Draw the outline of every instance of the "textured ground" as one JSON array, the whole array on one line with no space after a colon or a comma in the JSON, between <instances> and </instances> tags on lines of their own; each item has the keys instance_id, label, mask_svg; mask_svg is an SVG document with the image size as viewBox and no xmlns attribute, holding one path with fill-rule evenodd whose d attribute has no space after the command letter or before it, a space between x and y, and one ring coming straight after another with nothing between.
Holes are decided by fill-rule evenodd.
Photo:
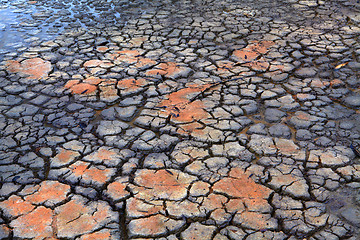
<instances>
[{"instance_id":1,"label":"textured ground","mask_svg":"<svg viewBox=\"0 0 360 240\"><path fill-rule=\"evenodd\" d=\"M360 3L355 0L269 0L207 1L191 0L156 1L50 0L24 1L0 0L0 7L0 173L0 239L138 239L261 240L304 239L313 240L360 239L360 162L356 150L360 151L360 79Z\"/></svg>"}]
</instances>

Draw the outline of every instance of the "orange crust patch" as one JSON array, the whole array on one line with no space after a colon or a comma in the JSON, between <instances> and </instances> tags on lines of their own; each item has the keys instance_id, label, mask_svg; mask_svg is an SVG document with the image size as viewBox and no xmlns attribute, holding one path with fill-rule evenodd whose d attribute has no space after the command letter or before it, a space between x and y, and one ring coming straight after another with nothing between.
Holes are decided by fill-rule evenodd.
<instances>
[{"instance_id":1,"label":"orange crust patch","mask_svg":"<svg viewBox=\"0 0 360 240\"><path fill-rule=\"evenodd\" d=\"M51 63L40 58L31 58L33 59L28 59L20 62L18 61L10 60L6 62L6 66L8 71L10 72L17 73L22 73L28 75L28 79L39 79L44 78L48 76L48 74L52 69Z\"/></svg>"}]
</instances>

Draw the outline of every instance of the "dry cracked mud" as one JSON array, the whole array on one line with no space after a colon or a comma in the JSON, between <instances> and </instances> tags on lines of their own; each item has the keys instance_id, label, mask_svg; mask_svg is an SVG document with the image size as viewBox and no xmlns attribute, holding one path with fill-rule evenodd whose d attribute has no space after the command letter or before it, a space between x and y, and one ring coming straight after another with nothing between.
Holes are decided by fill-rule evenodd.
<instances>
[{"instance_id":1,"label":"dry cracked mud","mask_svg":"<svg viewBox=\"0 0 360 240\"><path fill-rule=\"evenodd\" d=\"M84 239L233 240L245 239L292 240L300 239L315 240L360 239L360 38L360 3L355 0L237 0L174 0L170 1L80 0L23 0L9 1L0 1L0 176L0 239Z\"/></svg>"}]
</instances>

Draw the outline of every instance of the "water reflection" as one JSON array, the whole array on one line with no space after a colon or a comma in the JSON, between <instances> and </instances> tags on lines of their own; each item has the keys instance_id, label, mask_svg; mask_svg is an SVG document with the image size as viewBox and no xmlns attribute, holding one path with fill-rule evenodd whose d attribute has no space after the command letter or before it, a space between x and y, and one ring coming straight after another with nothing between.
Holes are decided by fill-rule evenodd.
<instances>
[{"instance_id":1,"label":"water reflection","mask_svg":"<svg viewBox=\"0 0 360 240\"><path fill-rule=\"evenodd\" d=\"M50 40L67 29L96 27L101 28L106 25L117 26L123 25L129 17L133 17L143 12L148 6L145 1L125 1L93 0L70 0L60 1L56 0L52 1L30 1L22 0L12 1L2 0L0 3L0 59L1 61L8 52L15 52L19 53L29 46L36 46L42 41Z\"/></svg>"}]
</instances>

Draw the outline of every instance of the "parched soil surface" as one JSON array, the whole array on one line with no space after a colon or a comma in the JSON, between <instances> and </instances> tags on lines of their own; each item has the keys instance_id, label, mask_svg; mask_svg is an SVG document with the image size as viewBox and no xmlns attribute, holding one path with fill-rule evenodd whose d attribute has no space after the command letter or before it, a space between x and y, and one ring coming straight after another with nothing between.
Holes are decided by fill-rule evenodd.
<instances>
[{"instance_id":1,"label":"parched soil surface","mask_svg":"<svg viewBox=\"0 0 360 240\"><path fill-rule=\"evenodd\" d=\"M2 0L0 7L0 239L31 239L88 240L92 239L231 240L317 240L360 239L360 5L358 0L153 0L45 0Z\"/></svg>"}]
</instances>

